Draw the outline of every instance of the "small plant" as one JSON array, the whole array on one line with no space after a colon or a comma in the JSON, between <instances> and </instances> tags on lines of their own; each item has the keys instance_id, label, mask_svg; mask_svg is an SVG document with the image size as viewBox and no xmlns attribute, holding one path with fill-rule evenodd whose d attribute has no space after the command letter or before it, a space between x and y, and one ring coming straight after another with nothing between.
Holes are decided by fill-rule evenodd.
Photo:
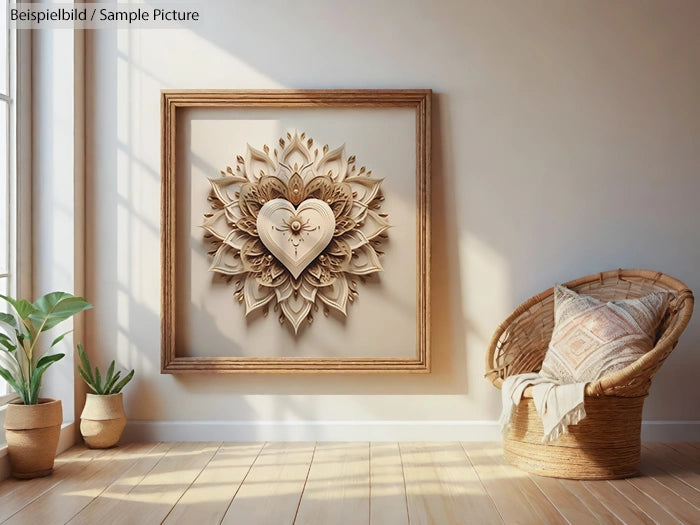
<instances>
[{"instance_id":1,"label":"small plant","mask_svg":"<svg viewBox=\"0 0 700 525\"><path fill-rule=\"evenodd\" d=\"M65 292L52 292L41 297L32 303L24 299L15 299L2 295L0 297L12 307L14 313L0 313L0 375L17 393L25 405L38 404L41 384L43 374L50 365L64 357L64 353L52 354L45 354L63 339L70 331L64 333L55 338L46 351L42 351L40 344L41 334L82 311L92 307L90 303L84 299Z\"/></svg>"},{"instance_id":2,"label":"small plant","mask_svg":"<svg viewBox=\"0 0 700 525\"><path fill-rule=\"evenodd\" d=\"M133 368L120 382L121 371L114 373L115 365L114 359L109 366L104 381L98 367L95 367L93 374L89 359L83 348L82 344L78 343L77 347L81 363L78 367L78 371L85 382L92 390L96 395L111 395L119 393L132 378L134 374Z\"/></svg>"}]
</instances>

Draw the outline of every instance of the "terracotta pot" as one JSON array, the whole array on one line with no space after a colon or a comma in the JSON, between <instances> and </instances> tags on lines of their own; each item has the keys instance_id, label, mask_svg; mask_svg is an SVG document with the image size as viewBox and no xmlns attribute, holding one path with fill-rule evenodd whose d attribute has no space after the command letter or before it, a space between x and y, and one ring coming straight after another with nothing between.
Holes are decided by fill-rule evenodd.
<instances>
[{"instance_id":1,"label":"terracotta pot","mask_svg":"<svg viewBox=\"0 0 700 525\"><path fill-rule=\"evenodd\" d=\"M86 445L92 448L108 448L117 444L126 425L126 417L123 406L123 393L108 395L98 395L88 393L85 405L81 415L80 429Z\"/></svg>"},{"instance_id":2,"label":"terracotta pot","mask_svg":"<svg viewBox=\"0 0 700 525\"><path fill-rule=\"evenodd\" d=\"M14 402L7 405L4 427L6 431L6 438L10 463L11 473L16 478L27 479L45 476L52 472L59 439L62 421L62 406L60 400L41 398L38 405L25 405L20 402Z\"/></svg>"}]
</instances>

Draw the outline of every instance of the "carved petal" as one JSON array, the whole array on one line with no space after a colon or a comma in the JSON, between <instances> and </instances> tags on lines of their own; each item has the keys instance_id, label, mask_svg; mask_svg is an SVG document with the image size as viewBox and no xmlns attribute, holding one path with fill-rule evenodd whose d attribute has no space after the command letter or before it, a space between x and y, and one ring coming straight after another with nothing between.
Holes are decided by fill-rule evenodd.
<instances>
[{"instance_id":1,"label":"carved petal","mask_svg":"<svg viewBox=\"0 0 700 525\"><path fill-rule=\"evenodd\" d=\"M308 281L304 279L301 283L300 293L302 297L308 301L308 302L313 303L315 300L317 292L317 288L308 283Z\"/></svg>"},{"instance_id":2,"label":"carved petal","mask_svg":"<svg viewBox=\"0 0 700 525\"><path fill-rule=\"evenodd\" d=\"M260 196L258 185L248 183L241 185L239 196L239 206L242 213L246 216L255 218L263 204L261 194Z\"/></svg>"},{"instance_id":3,"label":"carved petal","mask_svg":"<svg viewBox=\"0 0 700 525\"><path fill-rule=\"evenodd\" d=\"M325 201L332 192L333 191L334 183L330 177L321 176L317 176L307 181L304 190L305 198L316 198Z\"/></svg>"},{"instance_id":4,"label":"carved petal","mask_svg":"<svg viewBox=\"0 0 700 525\"><path fill-rule=\"evenodd\" d=\"M356 200L364 204L368 204L377 196L383 179L377 179L364 176L356 176L345 179L345 183L349 185L354 193L356 193L355 200Z\"/></svg>"},{"instance_id":5,"label":"carved petal","mask_svg":"<svg viewBox=\"0 0 700 525\"><path fill-rule=\"evenodd\" d=\"M265 201L268 201L277 198L285 198L287 189L285 183L277 177L271 176L262 177L258 185L260 197Z\"/></svg>"},{"instance_id":6,"label":"carved petal","mask_svg":"<svg viewBox=\"0 0 700 525\"><path fill-rule=\"evenodd\" d=\"M361 203L357 201L353 201L352 207L348 213L348 217L352 219L357 223L361 222L363 221L368 210L367 205Z\"/></svg>"},{"instance_id":7,"label":"carved petal","mask_svg":"<svg viewBox=\"0 0 700 525\"><path fill-rule=\"evenodd\" d=\"M289 321L294 329L296 335L301 324L308 315L310 311L312 304L305 299L301 294L295 295L293 294L283 302L280 303L281 309L284 315Z\"/></svg>"},{"instance_id":8,"label":"carved petal","mask_svg":"<svg viewBox=\"0 0 700 525\"><path fill-rule=\"evenodd\" d=\"M205 217L202 227L220 240L224 240L230 232L231 228L227 221L226 217L225 210L221 209L214 212L211 217Z\"/></svg>"},{"instance_id":9,"label":"carved petal","mask_svg":"<svg viewBox=\"0 0 700 525\"><path fill-rule=\"evenodd\" d=\"M348 272L357 275L365 275L380 271L384 270L383 269L376 253L372 247L368 245L364 245L355 251L348 264Z\"/></svg>"},{"instance_id":10,"label":"carved petal","mask_svg":"<svg viewBox=\"0 0 700 525\"><path fill-rule=\"evenodd\" d=\"M244 217L236 222L236 227L252 236L256 237L258 236L256 219L251 217Z\"/></svg>"},{"instance_id":11,"label":"carved petal","mask_svg":"<svg viewBox=\"0 0 700 525\"><path fill-rule=\"evenodd\" d=\"M346 309L348 296L348 286L346 278L343 277L336 280L332 285L324 287L318 289L318 298L327 305L339 311L344 315L347 315Z\"/></svg>"},{"instance_id":12,"label":"carved petal","mask_svg":"<svg viewBox=\"0 0 700 525\"><path fill-rule=\"evenodd\" d=\"M244 216L240 209L239 205L237 200L228 204L226 204L224 209L226 214L227 219L233 224L239 221Z\"/></svg>"},{"instance_id":13,"label":"carved petal","mask_svg":"<svg viewBox=\"0 0 700 525\"><path fill-rule=\"evenodd\" d=\"M352 190L350 186L346 184L335 184L331 195L325 199L333 211L336 218L340 218L346 216L351 211L353 203Z\"/></svg>"},{"instance_id":14,"label":"carved petal","mask_svg":"<svg viewBox=\"0 0 700 525\"><path fill-rule=\"evenodd\" d=\"M388 221L372 210L368 210L362 225L358 229L369 241L390 227L390 225Z\"/></svg>"},{"instance_id":15,"label":"carved petal","mask_svg":"<svg viewBox=\"0 0 700 525\"><path fill-rule=\"evenodd\" d=\"M277 173L278 167L275 161L267 154L263 151L258 150L252 147L248 143L245 160L245 169L248 180L253 183L263 175L274 175Z\"/></svg>"},{"instance_id":16,"label":"carved petal","mask_svg":"<svg viewBox=\"0 0 700 525\"><path fill-rule=\"evenodd\" d=\"M216 197L225 205L236 200L229 195L228 190L231 185L246 181L242 177L228 176L223 176L216 178L208 178Z\"/></svg>"},{"instance_id":17,"label":"carved petal","mask_svg":"<svg viewBox=\"0 0 700 525\"><path fill-rule=\"evenodd\" d=\"M333 235L336 236L341 236L346 233L352 230L356 227L356 222L346 216L336 219L335 227Z\"/></svg>"},{"instance_id":18,"label":"carved petal","mask_svg":"<svg viewBox=\"0 0 700 525\"><path fill-rule=\"evenodd\" d=\"M363 233L358 230L354 230L347 233L342 236L342 240L344 240L353 251L368 243L370 239L367 239Z\"/></svg>"},{"instance_id":19,"label":"carved petal","mask_svg":"<svg viewBox=\"0 0 700 525\"><path fill-rule=\"evenodd\" d=\"M302 201L306 198L304 192L304 183L302 178L299 174L295 172L289 179L288 185L288 189L285 195L287 200L295 206L299 205Z\"/></svg>"},{"instance_id":20,"label":"carved petal","mask_svg":"<svg viewBox=\"0 0 700 525\"><path fill-rule=\"evenodd\" d=\"M223 238L223 243L227 244L238 251L242 249L246 241L250 239L250 237L247 233L236 230L231 230L228 234L224 240Z\"/></svg>"},{"instance_id":21,"label":"carved petal","mask_svg":"<svg viewBox=\"0 0 700 525\"><path fill-rule=\"evenodd\" d=\"M209 271L215 272L228 275L237 275L247 272L240 257L236 255L237 251L228 245L223 243L218 249L213 258Z\"/></svg>"},{"instance_id":22,"label":"carved petal","mask_svg":"<svg viewBox=\"0 0 700 525\"><path fill-rule=\"evenodd\" d=\"M337 182L343 181L346 175L347 169L347 159L344 154L344 144L338 148L332 151L328 152L316 162L315 170L318 175L326 176L328 175Z\"/></svg>"},{"instance_id":23,"label":"carved petal","mask_svg":"<svg viewBox=\"0 0 700 525\"><path fill-rule=\"evenodd\" d=\"M276 287L275 292L277 298L277 302L280 303L284 301L290 297L294 290L291 279L287 279L283 284Z\"/></svg>"},{"instance_id":24,"label":"carved petal","mask_svg":"<svg viewBox=\"0 0 700 525\"><path fill-rule=\"evenodd\" d=\"M311 155L308 148L296 133L285 146L281 156L281 160L292 169L298 168L299 170L312 162ZM298 174L303 176L303 172Z\"/></svg>"},{"instance_id":25,"label":"carved petal","mask_svg":"<svg viewBox=\"0 0 700 525\"><path fill-rule=\"evenodd\" d=\"M245 242L240 254L242 263L247 271L256 274L261 273L266 264L265 256L267 252L259 239L252 237Z\"/></svg>"},{"instance_id":26,"label":"carved petal","mask_svg":"<svg viewBox=\"0 0 700 525\"><path fill-rule=\"evenodd\" d=\"M246 316L254 310L263 306L275 297L273 288L267 287L260 284L258 282L252 275L247 275L244 287L244 294L246 306Z\"/></svg>"}]
</instances>

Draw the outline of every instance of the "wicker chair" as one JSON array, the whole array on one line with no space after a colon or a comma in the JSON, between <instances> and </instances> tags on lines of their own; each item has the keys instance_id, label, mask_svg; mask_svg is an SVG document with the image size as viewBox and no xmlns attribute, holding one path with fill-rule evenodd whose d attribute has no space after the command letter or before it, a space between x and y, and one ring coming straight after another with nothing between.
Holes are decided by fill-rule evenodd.
<instances>
[{"instance_id":1,"label":"wicker chair","mask_svg":"<svg viewBox=\"0 0 700 525\"><path fill-rule=\"evenodd\" d=\"M665 316L654 348L636 361L623 369L586 385L585 408L587 416L577 425L569 426L569 433L547 445L541 443L543 431L541 422L536 412L529 387L518 406L513 410L510 427L504 438L504 454L507 461L526 471L546 476L576 479L611 479L628 477L638 473L641 447L640 437L642 410L653 376L676 345L692 314L694 300L692 292L680 281L664 274L647 270L616 270L593 275L565 283L570 289L607 301L640 297L654 291L670 291L674 297ZM540 370L553 330L554 289L550 288L522 304L499 326L491 340L486 358L486 376L499 389L507 376Z\"/></svg>"}]
</instances>

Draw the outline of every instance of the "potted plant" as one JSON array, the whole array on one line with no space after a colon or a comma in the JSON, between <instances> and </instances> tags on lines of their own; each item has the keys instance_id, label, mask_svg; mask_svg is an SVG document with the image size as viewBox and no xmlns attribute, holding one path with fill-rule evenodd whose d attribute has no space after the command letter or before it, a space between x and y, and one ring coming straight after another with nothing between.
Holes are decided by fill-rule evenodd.
<instances>
[{"instance_id":1,"label":"potted plant","mask_svg":"<svg viewBox=\"0 0 700 525\"><path fill-rule=\"evenodd\" d=\"M86 395L86 402L81 417L80 430L86 444L91 448L108 448L117 444L126 425L126 418L123 406L123 395L121 391L134 375L133 368L125 377L120 380L121 372L114 373L115 367L115 360L111 362L105 375L101 374L99 368L95 367L93 374L89 359L81 344L77 344L81 364L77 367L80 375L93 392Z\"/></svg>"},{"instance_id":2,"label":"potted plant","mask_svg":"<svg viewBox=\"0 0 700 525\"><path fill-rule=\"evenodd\" d=\"M62 408L60 400L39 397L43 374L49 366L65 356L61 353L52 354L48 351L62 340L70 331L61 334L45 349L40 345L41 335L79 312L92 307L90 303L84 299L65 292L52 292L41 297L32 303L24 299L14 299L0 294L1 298L11 306L12 313L0 313L0 376L19 394L20 400L9 404L7 408L4 425L12 475L18 478L33 478L47 475L52 472L62 421Z\"/></svg>"}]
</instances>

